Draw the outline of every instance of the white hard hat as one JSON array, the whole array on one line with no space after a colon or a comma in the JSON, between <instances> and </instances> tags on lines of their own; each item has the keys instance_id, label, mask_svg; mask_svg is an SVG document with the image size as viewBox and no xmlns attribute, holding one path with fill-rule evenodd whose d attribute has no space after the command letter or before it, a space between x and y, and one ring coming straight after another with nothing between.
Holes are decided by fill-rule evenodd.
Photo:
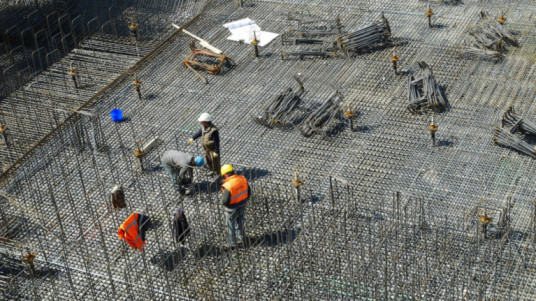
<instances>
[{"instance_id":1,"label":"white hard hat","mask_svg":"<svg viewBox=\"0 0 536 301\"><path fill-rule=\"evenodd\" d=\"M198 120L200 122L211 122L212 120L212 118L210 114L205 112L201 114Z\"/></svg>"}]
</instances>

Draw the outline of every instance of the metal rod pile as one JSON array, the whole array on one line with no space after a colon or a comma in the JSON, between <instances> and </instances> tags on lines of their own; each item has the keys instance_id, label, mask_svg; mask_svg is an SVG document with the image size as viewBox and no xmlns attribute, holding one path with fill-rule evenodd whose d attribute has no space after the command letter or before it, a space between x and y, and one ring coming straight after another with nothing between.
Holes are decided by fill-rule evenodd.
<instances>
[{"instance_id":1,"label":"metal rod pile","mask_svg":"<svg viewBox=\"0 0 536 301\"><path fill-rule=\"evenodd\" d=\"M509 106L503 115L502 122L502 127L509 127L512 134L513 134L518 130L525 134L536 135L536 123L533 122L520 117L516 114L512 106Z\"/></svg>"},{"instance_id":2,"label":"metal rod pile","mask_svg":"<svg viewBox=\"0 0 536 301\"><path fill-rule=\"evenodd\" d=\"M358 53L382 44L386 43L391 35L391 31L389 23L382 13L379 21L363 27L353 32L338 38L338 42L344 51L349 52Z\"/></svg>"},{"instance_id":3,"label":"metal rod pile","mask_svg":"<svg viewBox=\"0 0 536 301\"><path fill-rule=\"evenodd\" d=\"M501 127L497 127L495 133L494 140L496 144L513 149L529 156L536 159L536 152L535 148L514 134L507 130Z\"/></svg>"},{"instance_id":4,"label":"metal rod pile","mask_svg":"<svg viewBox=\"0 0 536 301\"><path fill-rule=\"evenodd\" d=\"M326 126L335 118L337 114L340 110L339 104L341 103L343 98L342 94L336 91L324 103L315 110L310 113L302 122L298 127L299 130L304 137L309 137L316 133L328 138Z\"/></svg>"},{"instance_id":5,"label":"metal rod pile","mask_svg":"<svg viewBox=\"0 0 536 301\"><path fill-rule=\"evenodd\" d=\"M289 118L291 113L298 105L305 90L303 85L297 76L293 76L299 87L299 92L293 92L292 88L288 88L270 103L266 107L259 115L251 115L254 120L258 123L269 128L283 126L289 123Z\"/></svg>"},{"instance_id":6,"label":"metal rod pile","mask_svg":"<svg viewBox=\"0 0 536 301\"><path fill-rule=\"evenodd\" d=\"M503 26L496 20L490 18L486 12L482 11L480 15L481 18L477 25L467 30L465 38L463 42L464 48L462 52L466 54L479 56L488 59L498 59L502 57L502 53L508 52L507 51L508 46L518 46L518 40L513 34L503 28Z\"/></svg>"},{"instance_id":7,"label":"metal rod pile","mask_svg":"<svg viewBox=\"0 0 536 301\"><path fill-rule=\"evenodd\" d=\"M430 68L425 62L420 62L418 63L421 73L416 79L411 75L408 79L408 98L409 104L406 109L415 114L419 114L426 110L441 111L447 107L447 103L442 94L437 84Z\"/></svg>"},{"instance_id":8,"label":"metal rod pile","mask_svg":"<svg viewBox=\"0 0 536 301\"><path fill-rule=\"evenodd\" d=\"M288 33L297 32L301 36L336 35L342 28L340 18L338 17L334 19L327 19L312 15L308 12L292 11L288 13L288 20L298 22L297 26L297 30L289 30Z\"/></svg>"}]
</instances>

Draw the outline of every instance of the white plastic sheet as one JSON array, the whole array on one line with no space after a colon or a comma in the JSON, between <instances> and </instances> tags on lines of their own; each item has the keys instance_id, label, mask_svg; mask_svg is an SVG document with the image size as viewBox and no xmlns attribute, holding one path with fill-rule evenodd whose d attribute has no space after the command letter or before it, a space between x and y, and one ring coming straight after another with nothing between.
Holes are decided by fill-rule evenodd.
<instances>
[{"instance_id":1,"label":"white plastic sheet","mask_svg":"<svg viewBox=\"0 0 536 301\"><path fill-rule=\"evenodd\" d=\"M266 45L276 38L280 34L264 31L262 31L260 27L252 20L248 18L238 20L222 25L229 30L232 34L226 39L239 42L240 41L249 44L256 38L259 42L259 46L264 46Z\"/></svg>"}]
</instances>

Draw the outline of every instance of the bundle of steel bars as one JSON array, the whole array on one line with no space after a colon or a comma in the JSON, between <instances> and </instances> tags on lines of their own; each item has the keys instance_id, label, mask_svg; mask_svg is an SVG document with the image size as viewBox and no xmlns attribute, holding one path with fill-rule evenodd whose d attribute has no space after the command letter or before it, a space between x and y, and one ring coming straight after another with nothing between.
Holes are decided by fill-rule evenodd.
<instances>
[{"instance_id":1,"label":"bundle of steel bars","mask_svg":"<svg viewBox=\"0 0 536 301\"><path fill-rule=\"evenodd\" d=\"M511 133L515 133L518 130L525 134L536 135L536 123L526 119L518 116L514 110L512 106L509 106L503 115L502 122L502 127L509 127Z\"/></svg>"},{"instance_id":2,"label":"bundle of steel bars","mask_svg":"<svg viewBox=\"0 0 536 301\"><path fill-rule=\"evenodd\" d=\"M415 79L412 74L408 78L408 83L407 87L409 104L408 104L407 109L414 114L419 114L429 110L439 112L447 108L447 103L443 96L442 92L436 82L431 69L425 62L419 62L418 65L420 69L420 73Z\"/></svg>"},{"instance_id":3,"label":"bundle of steel bars","mask_svg":"<svg viewBox=\"0 0 536 301\"><path fill-rule=\"evenodd\" d=\"M290 122L289 118L294 109L296 109L301 99L301 97L305 91L303 84L297 76L293 76L293 78L298 84L299 89L296 93L290 87L267 104L260 114L251 114L252 118L258 123L269 128L286 126Z\"/></svg>"},{"instance_id":4,"label":"bundle of steel bars","mask_svg":"<svg viewBox=\"0 0 536 301\"><path fill-rule=\"evenodd\" d=\"M387 43L391 34L389 23L382 12L380 20L365 26L355 31L345 35L343 35L337 39L338 42L344 51L348 53L359 53L383 44Z\"/></svg>"},{"instance_id":5,"label":"bundle of steel bars","mask_svg":"<svg viewBox=\"0 0 536 301\"><path fill-rule=\"evenodd\" d=\"M469 28L466 32L463 44L462 53L479 56L488 59L498 59L502 57L502 54L508 52L508 46L518 46L518 40L512 33L505 29L500 22L489 17L486 12L482 11L480 14L480 21L473 27Z\"/></svg>"},{"instance_id":6,"label":"bundle of steel bars","mask_svg":"<svg viewBox=\"0 0 536 301\"><path fill-rule=\"evenodd\" d=\"M536 151L535 147L529 144L519 137L507 130L501 127L497 127L495 133L494 140L496 144L513 149L529 156L536 159Z\"/></svg>"},{"instance_id":7,"label":"bundle of steel bars","mask_svg":"<svg viewBox=\"0 0 536 301\"><path fill-rule=\"evenodd\" d=\"M343 99L343 95L337 91L336 91L324 102L317 108L310 113L301 123L298 127L299 130L304 137L310 137L316 133L321 135L326 138L329 138L327 134L327 127L330 123L341 111L341 104Z\"/></svg>"}]
</instances>

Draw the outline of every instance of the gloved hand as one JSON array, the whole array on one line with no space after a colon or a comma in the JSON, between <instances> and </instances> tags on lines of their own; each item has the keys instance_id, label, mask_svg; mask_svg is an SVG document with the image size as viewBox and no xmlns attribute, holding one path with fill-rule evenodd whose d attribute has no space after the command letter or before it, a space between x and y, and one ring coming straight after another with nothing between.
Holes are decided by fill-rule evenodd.
<instances>
[{"instance_id":1,"label":"gloved hand","mask_svg":"<svg viewBox=\"0 0 536 301\"><path fill-rule=\"evenodd\" d=\"M217 158L220 156L216 153L213 153L213 158Z\"/></svg>"},{"instance_id":2,"label":"gloved hand","mask_svg":"<svg viewBox=\"0 0 536 301\"><path fill-rule=\"evenodd\" d=\"M189 146L190 145L194 142L194 139L189 139L188 142Z\"/></svg>"}]
</instances>

